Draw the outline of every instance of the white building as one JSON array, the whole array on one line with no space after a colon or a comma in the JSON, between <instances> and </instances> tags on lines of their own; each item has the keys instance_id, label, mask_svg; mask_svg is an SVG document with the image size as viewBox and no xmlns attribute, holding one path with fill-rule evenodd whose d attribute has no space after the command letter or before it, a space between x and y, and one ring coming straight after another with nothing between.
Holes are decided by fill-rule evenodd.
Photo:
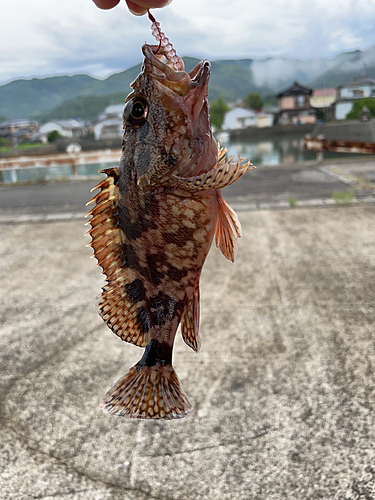
<instances>
[{"instance_id":1,"label":"white building","mask_svg":"<svg viewBox=\"0 0 375 500\"><path fill-rule=\"evenodd\" d=\"M260 128L272 127L274 123L274 115L271 113L262 112L257 115L257 121L256 125L259 129Z\"/></svg>"},{"instance_id":2,"label":"white building","mask_svg":"<svg viewBox=\"0 0 375 500\"><path fill-rule=\"evenodd\" d=\"M257 114L255 111L237 107L226 113L222 127L222 130L232 130L245 128L249 126L256 126L257 120Z\"/></svg>"},{"instance_id":3,"label":"white building","mask_svg":"<svg viewBox=\"0 0 375 500\"><path fill-rule=\"evenodd\" d=\"M337 120L341 120L345 119L346 115L352 110L353 104L356 100L364 98L375 98L375 78L371 77L361 76L355 78L347 84L338 88L338 92L337 99L334 105L335 107L335 117Z\"/></svg>"},{"instance_id":4,"label":"white building","mask_svg":"<svg viewBox=\"0 0 375 500\"><path fill-rule=\"evenodd\" d=\"M273 126L274 122L274 116L272 113L262 112L256 112L253 110L246 109L239 107L237 107L232 110L227 112L223 123L222 130L230 130L241 129L252 126L260 128L269 127Z\"/></svg>"},{"instance_id":5,"label":"white building","mask_svg":"<svg viewBox=\"0 0 375 500\"><path fill-rule=\"evenodd\" d=\"M66 119L64 120L54 120L46 123L39 128L39 133L40 137L47 137L50 132L56 131L63 137L72 138L76 138L84 136L87 134L87 128L84 122L72 119Z\"/></svg>"},{"instance_id":6,"label":"white building","mask_svg":"<svg viewBox=\"0 0 375 500\"><path fill-rule=\"evenodd\" d=\"M114 139L121 138L123 134L123 121L122 116L124 107L124 103L120 105L112 105L107 107L104 112L99 115L97 122L94 127L94 133L95 139Z\"/></svg>"}]
</instances>

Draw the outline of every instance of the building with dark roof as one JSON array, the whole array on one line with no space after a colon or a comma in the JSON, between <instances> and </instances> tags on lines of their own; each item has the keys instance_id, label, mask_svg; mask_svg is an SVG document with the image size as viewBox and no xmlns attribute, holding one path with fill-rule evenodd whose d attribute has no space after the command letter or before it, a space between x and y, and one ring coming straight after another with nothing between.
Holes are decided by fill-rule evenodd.
<instances>
[{"instance_id":1,"label":"building with dark roof","mask_svg":"<svg viewBox=\"0 0 375 500\"><path fill-rule=\"evenodd\" d=\"M287 125L291 124L298 125L296 124L316 123L316 110L311 106L310 99L313 90L299 84L297 81L293 85L277 95L279 107L278 120L280 124Z\"/></svg>"},{"instance_id":2,"label":"building with dark roof","mask_svg":"<svg viewBox=\"0 0 375 500\"><path fill-rule=\"evenodd\" d=\"M39 125L37 121L31 119L25 118L27 119L16 119L7 121L0 123L0 137L3 137L12 140L13 144L16 144L21 141L30 139L39 129Z\"/></svg>"}]
</instances>

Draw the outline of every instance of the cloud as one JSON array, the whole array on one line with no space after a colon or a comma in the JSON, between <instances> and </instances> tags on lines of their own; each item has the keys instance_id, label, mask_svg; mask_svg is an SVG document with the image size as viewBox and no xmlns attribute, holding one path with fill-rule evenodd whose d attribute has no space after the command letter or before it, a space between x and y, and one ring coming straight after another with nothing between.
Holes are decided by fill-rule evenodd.
<instances>
[{"instance_id":1,"label":"cloud","mask_svg":"<svg viewBox=\"0 0 375 500\"><path fill-rule=\"evenodd\" d=\"M180 55L186 55L214 60L226 58L265 58L269 56L290 57L299 59L332 58L341 52L359 49L365 50L375 44L375 2L371 0L267 0L258 3L244 0L175 0L166 8L152 11ZM66 0L62 1L40 0L2 0L0 11L0 82L20 77L43 76L58 74L88 73L100 77L119 71L138 63L141 59L141 45L146 41L151 42L150 23L146 16L136 18L128 12L123 1L111 11L98 10L91 0Z\"/></svg>"}]
</instances>

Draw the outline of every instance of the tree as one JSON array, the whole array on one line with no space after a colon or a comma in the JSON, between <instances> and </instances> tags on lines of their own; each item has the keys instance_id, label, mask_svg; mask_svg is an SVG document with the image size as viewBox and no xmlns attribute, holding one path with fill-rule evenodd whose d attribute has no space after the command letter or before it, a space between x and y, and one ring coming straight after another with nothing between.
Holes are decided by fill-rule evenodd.
<instances>
[{"instance_id":1,"label":"tree","mask_svg":"<svg viewBox=\"0 0 375 500\"><path fill-rule=\"evenodd\" d=\"M52 143L53 142L57 139L61 137L60 133L56 130L52 130L54 131L49 132L47 136L47 138L48 142Z\"/></svg>"},{"instance_id":2,"label":"tree","mask_svg":"<svg viewBox=\"0 0 375 500\"><path fill-rule=\"evenodd\" d=\"M359 119L362 108L365 106L370 110L370 115L371 117L375 117L375 99L373 98L364 98L358 100L354 102L352 109L346 116L346 119Z\"/></svg>"},{"instance_id":3,"label":"tree","mask_svg":"<svg viewBox=\"0 0 375 500\"><path fill-rule=\"evenodd\" d=\"M222 126L224 119L226 113L229 109L223 98L220 96L216 101L212 101L210 104L210 108L211 122L215 127L218 130L220 130Z\"/></svg>"},{"instance_id":4,"label":"tree","mask_svg":"<svg viewBox=\"0 0 375 500\"><path fill-rule=\"evenodd\" d=\"M243 102L244 107L249 108L254 110L258 110L262 109L263 105L263 101L260 95L259 94L249 93L244 97Z\"/></svg>"}]
</instances>

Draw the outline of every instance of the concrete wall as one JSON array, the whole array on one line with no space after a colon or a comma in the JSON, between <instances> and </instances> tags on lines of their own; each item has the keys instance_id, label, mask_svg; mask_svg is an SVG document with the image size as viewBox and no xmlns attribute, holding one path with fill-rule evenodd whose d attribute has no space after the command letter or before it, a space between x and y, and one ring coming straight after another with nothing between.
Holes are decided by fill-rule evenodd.
<instances>
[{"instance_id":1,"label":"concrete wall","mask_svg":"<svg viewBox=\"0 0 375 500\"><path fill-rule=\"evenodd\" d=\"M345 102L339 102L336 104L335 113L335 119L340 120L344 120L347 114L347 113L351 111L353 105L352 101L349 101Z\"/></svg>"}]
</instances>

